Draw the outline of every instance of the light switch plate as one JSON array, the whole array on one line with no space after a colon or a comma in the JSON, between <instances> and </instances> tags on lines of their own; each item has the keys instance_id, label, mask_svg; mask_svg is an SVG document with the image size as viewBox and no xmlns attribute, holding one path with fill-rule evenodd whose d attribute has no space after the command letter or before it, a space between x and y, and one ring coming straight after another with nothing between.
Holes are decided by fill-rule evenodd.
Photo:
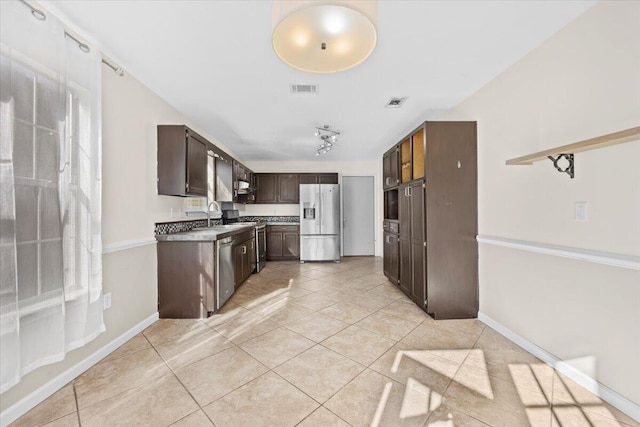
<instances>
[{"instance_id":1,"label":"light switch plate","mask_svg":"<svg viewBox=\"0 0 640 427\"><path fill-rule=\"evenodd\" d=\"M105 310L110 308L111 306L111 293L106 293L108 294L104 294L103 299L103 309Z\"/></svg>"},{"instance_id":2,"label":"light switch plate","mask_svg":"<svg viewBox=\"0 0 640 427\"><path fill-rule=\"evenodd\" d=\"M580 221L587 221L588 217L588 203L586 202L575 202L574 213L574 219Z\"/></svg>"}]
</instances>

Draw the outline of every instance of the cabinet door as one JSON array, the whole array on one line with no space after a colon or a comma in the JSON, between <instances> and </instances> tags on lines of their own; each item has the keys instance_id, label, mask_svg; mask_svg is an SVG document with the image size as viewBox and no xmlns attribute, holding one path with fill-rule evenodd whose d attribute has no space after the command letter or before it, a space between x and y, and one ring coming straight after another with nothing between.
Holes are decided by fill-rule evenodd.
<instances>
[{"instance_id":1,"label":"cabinet door","mask_svg":"<svg viewBox=\"0 0 640 427\"><path fill-rule=\"evenodd\" d=\"M397 285L398 279L398 271L399 263L398 265L399 248L397 235L392 233L384 232L384 243L383 264L384 272L388 279L395 285Z\"/></svg>"},{"instance_id":2,"label":"cabinet door","mask_svg":"<svg viewBox=\"0 0 640 427\"><path fill-rule=\"evenodd\" d=\"M412 180L412 167L411 150L411 146L410 139L405 139L400 145L400 164L401 178L401 182L404 183L408 182Z\"/></svg>"},{"instance_id":3,"label":"cabinet door","mask_svg":"<svg viewBox=\"0 0 640 427\"><path fill-rule=\"evenodd\" d=\"M319 176L314 174L300 174L299 177L299 184L317 184Z\"/></svg>"},{"instance_id":4,"label":"cabinet door","mask_svg":"<svg viewBox=\"0 0 640 427\"><path fill-rule=\"evenodd\" d=\"M323 184L338 184L338 176L337 172L332 174L322 174L318 175L318 183Z\"/></svg>"},{"instance_id":5,"label":"cabinet door","mask_svg":"<svg viewBox=\"0 0 640 427\"><path fill-rule=\"evenodd\" d=\"M397 146L396 149L390 153L390 181L392 186L397 186L400 182L400 175L399 171L400 165L400 156L399 154L400 150Z\"/></svg>"},{"instance_id":6,"label":"cabinet door","mask_svg":"<svg viewBox=\"0 0 640 427\"><path fill-rule=\"evenodd\" d=\"M398 187L398 208L399 230L399 236L400 240L410 240L411 236L411 209L412 211L411 201L409 194L410 189L406 186Z\"/></svg>"},{"instance_id":7,"label":"cabinet door","mask_svg":"<svg viewBox=\"0 0 640 427\"><path fill-rule=\"evenodd\" d=\"M425 207L424 203L425 199L425 190L421 181L412 185L409 190L409 194L411 210L411 235L410 237L412 249L412 286L411 297L420 307L424 307L426 296L425 265L425 236L424 232L425 228Z\"/></svg>"},{"instance_id":8,"label":"cabinet door","mask_svg":"<svg viewBox=\"0 0 640 427\"><path fill-rule=\"evenodd\" d=\"M295 204L299 203L299 176L296 174L280 174L277 176L278 188L278 201L281 203L288 203Z\"/></svg>"},{"instance_id":9,"label":"cabinet door","mask_svg":"<svg viewBox=\"0 0 640 427\"><path fill-rule=\"evenodd\" d=\"M206 142L199 139L188 133L187 138L187 145L186 190L186 194L191 195L198 195L207 196L207 147Z\"/></svg>"},{"instance_id":10,"label":"cabinet door","mask_svg":"<svg viewBox=\"0 0 640 427\"><path fill-rule=\"evenodd\" d=\"M399 284L400 288L407 296L411 297L413 285L412 256L411 252L412 246L410 240L399 240Z\"/></svg>"},{"instance_id":11,"label":"cabinet door","mask_svg":"<svg viewBox=\"0 0 640 427\"><path fill-rule=\"evenodd\" d=\"M248 255L247 266L248 270L245 277L249 277L253 272L255 268L256 262L256 245L255 238L248 241Z\"/></svg>"},{"instance_id":12,"label":"cabinet door","mask_svg":"<svg viewBox=\"0 0 640 427\"><path fill-rule=\"evenodd\" d=\"M383 243L383 271L385 275L385 276L389 277L390 267L389 268L390 258L390 240L389 242L390 233L384 232L383 235L384 240Z\"/></svg>"},{"instance_id":13,"label":"cabinet door","mask_svg":"<svg viewBox=\"0 0 640 427\"><path fill-rule=\"evenodd\" d=\"M284 232L283 235L283 245L284 243L283 252L283 256L289 258L299 258L300 254L299 247L300 241L299 232Z\"/></svg>"},{"instance_id":14,"label":"cabinet door","mask_svg":"<svg viewBox=\"0 0 640 427\"><path fill-rule=\"evenodd\" d=\"M256 186L256 203L277 203L277 184L276 179L277 175L273 174L255 174Z\"/></svg>"},{"instance_id":15,"label":"cabinet door","mask_svg":"<svg viewBox=\"0 0 640 427\"><path fill-rule=\"evenodd\" d=\"M424 127L422 127L411 136L412 158L412 175L414 180L417 179L424 178L425 172L425 166L424 162L425 158L425 136Z\"/></svg>"},{"instance_id":16,"label":"cabinet door","mask_svg":"<svg viewBox=\"0 0 640 427\"><path fill-rule=\"evenodd\" d=\"M282 258L283 254L283 232L266 232L266 239L267 247L266 256L267 260L274 260Z\"/></svg>"},{"instance_id":17,"label":"cabinet door","mask_svg":"<svg viewBox=\"0 0 640 427\"><path fill-rule=\"evenodd\" d=\"M383 156L383 189L387 189L391 187L392 187L391 180L391 155L392 154L388 153Z\"/></svg>"},{"instance_id":18,"label":"cabinet door","mask_svg":"<svg viewBox=\"0 0 640 427\"><path fill-rule=\"evenodd\" d=\"M400 269L399 260L399 241L397 235L392 234L390 235L389 256L389 277L393 283L397 285L399 280L399 267Z\"/></svg>"},{"instance_id":19,"label":"cabinet door","mask_svg":"<svg viewBox=\"0 0 640 427\"><path fill-rule=\"evenodd\" d=\"M411 236L411 208L410 187L404 185L398 188L399 199L399 275L400 287L407 295L411 297L413 286L412 253L411 252L412 247Z\"/></svg>"},{"instance_id":20,"label":"cabinet door","mask_svg":"<svg viewBox=\"0 0 640 427\"><path fill-rule=\"evenodd\" d=\"M244 280L243 266L244 264L244 245L239 245L234 247L234 286L236 290L243 282Z\"/></svg>"}]
</instances>

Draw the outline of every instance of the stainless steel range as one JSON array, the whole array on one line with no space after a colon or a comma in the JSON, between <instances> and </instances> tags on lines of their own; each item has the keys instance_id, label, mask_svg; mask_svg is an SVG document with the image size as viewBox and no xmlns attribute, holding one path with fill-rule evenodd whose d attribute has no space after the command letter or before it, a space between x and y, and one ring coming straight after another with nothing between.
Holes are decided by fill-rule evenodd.
<instances>
[{"instance_id":1,"label":"stainless steel range","mask_svg":"<svg viewBox=\"0 0 640 427\"><path fill-rule=\"evenodd\" d=\"M265 267L266 263L266 225L258 223L255 229L256 237L255 235L256 247L256 263L255 272L258 273Z\"/></svg>"}]
</instances>

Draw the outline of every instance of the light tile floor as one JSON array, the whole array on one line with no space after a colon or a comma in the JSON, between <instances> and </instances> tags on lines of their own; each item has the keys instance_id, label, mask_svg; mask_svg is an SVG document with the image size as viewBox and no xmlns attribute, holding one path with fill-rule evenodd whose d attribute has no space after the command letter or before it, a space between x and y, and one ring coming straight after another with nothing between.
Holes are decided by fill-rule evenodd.
<instances>
[{"instance_id":1,"label":"light tile floor","mask_svg":"<svg viewBox=\"0 0 640 427\"><path fill-rule=\"evenodd\" d=\"M160 320L15 422L13 426L271 426L488 426L636 426L640 425L476 320L433 321L384 278L381 259L370 257L345 258L341 264L282 262L269 262L263 272L248 279L219 313L206 320Z\"/></svg>"}]
</instances>

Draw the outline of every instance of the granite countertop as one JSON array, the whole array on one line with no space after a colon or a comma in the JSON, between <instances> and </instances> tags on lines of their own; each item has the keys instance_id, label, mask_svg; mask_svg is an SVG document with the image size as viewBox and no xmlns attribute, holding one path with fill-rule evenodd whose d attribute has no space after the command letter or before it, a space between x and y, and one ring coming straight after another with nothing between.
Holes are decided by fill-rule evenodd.
<instances>
[{"instance_id":1,"label":"granite countertop","mask_svg":"<svg viewBox=\"0 0 640 427\"><path fill-rule=\"evenodd\" d=\"M160 235L156 235L156 240L161 241L214 241L218 240L253 229L257 223L253 222L248 222L229 225L216 225L209 228L195 229L189 231Z\"/></svg>"},{"instance_id":2,"label":"granite countertop","mask_svg":"<svg viewBox=\"0 0 640 427\"><path fill-rule=\"evenodd\" d=\"M292 221L286 222L279 221L281 222L273 221L269 221L265 222L265 224L270 226L279 225L292 225L297 226L301 223Z\"/></svg>"}]
</instances>

